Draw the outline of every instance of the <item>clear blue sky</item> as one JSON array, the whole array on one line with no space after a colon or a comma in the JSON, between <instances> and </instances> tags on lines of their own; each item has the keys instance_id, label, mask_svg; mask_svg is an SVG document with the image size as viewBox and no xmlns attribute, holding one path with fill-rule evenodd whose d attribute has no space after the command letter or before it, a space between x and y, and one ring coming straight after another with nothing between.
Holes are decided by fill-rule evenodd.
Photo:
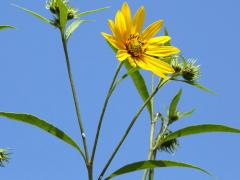
<instances>
[{"instance_id":1,"label":"clear blue sky","mask_svg":"<svg viewBox=\"0 0 240 180\"><path fill-rule=\"evenodd\" d=\"M185 85L177 83L171 83L161 91L156 98L156 109L161 112L179 88L183 88L183 98L181 102L181 110L198 109L192 117L181 120L173 126L173 130L193 124L210 123L224 124L240 128L239 94L240 88L238 81L240 64L239 55L240 27L239 23L240 13L239 8L240 4L238 0L209 0L195 1L190 0L150 1L145 0L139 1L131 0L127 1L134 11L141 5L145 6L147 13L145 26L158 19L164 19L172 39L172 43L181 49L183 56L197 58L202 67L202 74L201 83L221 95L215 96ZM36 1L0 0L0 24L8 24L16 26L18 30L5 30L0 33L0 45L1 49L0 58L1 63L0 80L1 84L0 97L0 111L7 111L31 113L54 124L65 131L80 143L79 132L72 99L60 37L57 30L22 11L10 5L11 2L36 11L45 16L51 18L51 14L44 7L46 1ZM84 17L97 22L83 24L73 36L69 43L71 63L79 97L80 107L89 143L92 145L98 119L109 84L118 63L114 54L100 34L101 31L110 32L106 20L114 17L116 10L120 8L123 2L122 0L83 1L79 0L70 1L81 11L88 10L110 5L111 9ZM0 179L5 180L45 180L86 179L86 174L81 157L74 149L55 138L34 127L0 118L0 146L10 148L12 152L11 161L5 168L0 168ZM158 159L169 159L191 163L207 169L221 180L239 180L239 169L240 135L232 134L203 134L180 139L180 147L174 155L163 153L158 154ZM112 96L105 118L96 156L94 175L98 175L104 164L142 102L130 79L126 79ZM110 167L107 174L127 163L146 159L148 150L149 122L147 111L144 111ZM209 180L213 178L192 169L169 168L156 170L156 179L165 180L185 179L190 180ZM142 172L137 172L115 178L119 180L125 180L140 179ZM143 72L145 77L150 81L150 72Z\"/></svg>"}]
</instances>

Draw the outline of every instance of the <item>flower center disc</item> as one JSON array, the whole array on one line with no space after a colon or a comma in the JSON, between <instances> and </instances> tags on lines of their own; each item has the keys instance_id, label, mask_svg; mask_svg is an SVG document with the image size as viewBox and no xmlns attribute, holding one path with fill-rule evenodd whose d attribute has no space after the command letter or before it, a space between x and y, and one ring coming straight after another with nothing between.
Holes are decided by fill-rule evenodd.
<instances>
[{"instance_id":1,"label":"flower center disc","mask_svg":"<svg viewBox=\"0 0 240 180\"><path fill-rule=\"evenodd\" d=\"M144 51L143 46L144 44L140 36L139 35L135 35L131 34L126 43L126 46L128 53L135 57L139 57L139 56L143 55Z\"/></svg>"}]
</instances>

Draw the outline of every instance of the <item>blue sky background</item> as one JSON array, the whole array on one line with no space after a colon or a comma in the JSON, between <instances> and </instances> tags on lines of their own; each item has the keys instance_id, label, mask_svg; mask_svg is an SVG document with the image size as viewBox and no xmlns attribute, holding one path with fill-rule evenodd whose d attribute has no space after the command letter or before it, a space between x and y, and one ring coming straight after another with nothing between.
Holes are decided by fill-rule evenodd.
<instances>
[{"instance_id":1,"label":"blue sky background","mask_svg":"<svg viewBox=\"0 0 240 180\"><path fill-rule=\"evenodd\" d=\"M224 124L240 128L239 93L239 69L240 65L239 56L240 27L239 23L240 13L239 8L240 4L238 0L209 0L195 1L189 0L149 1L145 0L139 1L129 0L128 2L134 12L140 5L144 5L147 11L145 26L159 19L163 18L172 38L172 43L179 48L184 56L197 58L202 68L201 83L221 95L215 96L189 86L173 82L166 86L156 97L156 111L163 111L179 88L183 88L183 96L180 106L181 110L189 110L193 107L197 109L193 116L182 120L172 126L172 130L194 124L209 123L215 123ZM1 63L0 80L1 84L0 95L0 111L7 111L31 113L54 124L69 134L80 143L79 132L70 87L67 77L67 72L59 32L55 29L9 4L14 3L38 12L46 17L51 18L51 14L44 8L45 1L34 1L0 0L0 24L8 24L16 26L18 30L6 30L0 32L0 59ZM100 34L101 31L110 32L107 23L107 19L114 18L116 11L122 6L123 0L82 1L78 0L71 0L72 4L82 11L88 10L110 5L111 9L84 17L85 19L96 20L96 22L83 24L73 36L69 43L69 49L74 78L79 97L80 107L86 130L88 141L92 146L98 120L105 96L114 72L118 63L114 54ZM42 180L87 179L86 171L81 158L77 152L68 145L36 128L31 126L1 118L0 123L0 147L6 147L12 149L11 162L4 168L0 168L0 178L4 180ZM174 155L163 153L158 153L158 159L167 159L191 163L199 166L211 172L221 180L239 180L239 170L240 134L223 134L219 133L191 136L180 139L180 147ZM94 175L97 176L109 157L115 146L123 134L130 121L142 102L129 78L122 83L112 97L106 114L95 160ZM142 114L105 175L127 163L146 159L149 145L148 139L150 127L146 109ZM177 179L208 180L213 178L194 170L179 168L156 169L156 179L173 180ZM137 172L115 178L121 180L141 179L142 172ZM150 86L150 72L142 71Z\"/></svg>"}]
</instances>

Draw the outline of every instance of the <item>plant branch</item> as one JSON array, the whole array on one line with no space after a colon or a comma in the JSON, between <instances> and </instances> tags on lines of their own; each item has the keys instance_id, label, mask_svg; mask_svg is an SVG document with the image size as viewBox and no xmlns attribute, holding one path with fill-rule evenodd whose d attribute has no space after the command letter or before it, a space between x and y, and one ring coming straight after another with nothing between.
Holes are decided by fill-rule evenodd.
<instances>
[{"instance_id":1,"label":"plant branch","mask_svg":"<svg viewBox=\"0 0 240 180\"><path fill-rule=\"evenodd\" d=\"M101 180L107 169L111 163L113 159L123 143L129 133L131 129L135 123L137 119L146 106L151 100L161 87L167 82L169 81L167 80L166 80L162 82L160 81L155 89L152 94L148 97L144 103L140 108L133 118L127 129L124 134L120 141L114 150L108 161L102 171L98 179Z\"/></svg>"},{"instance_id":2,"label":"plant branch","mask_svg":"<svg viewBox=\"0 0 240 180\"><path fill-rule=\"evenodd\" d=\"M116 86L114 86L116 80L119 73L124 62L121 62L118 67L116 71L112 81L106 97L102 110L98 125L96 134L93 148L91 159L91 163L93 164L94 159L96 151L97 146L100 133L101 127L105 113L108 103L109 100Z\"/></svg>"},{"instance_id":3,"label":"plant branch","mask_svg":"<svg viewBox=\"0 0 240 180\"><path fill-rule=\"evenodd\" d=\"M88 150L86 139L86 137L83 124L80 113L78 102L78 100L74 84L74 80L73 82L71 67L69 58L67 46L67 42L63 31L60 28L62 42L64 50L66 62L68 72L68 76L70 81L72 93L74 101L75 108L77 116L78 122L80 128L82 140L83 142L84 148L86 159L86 165L88 166L89 159Z\"/></svg>"}]
</instances>

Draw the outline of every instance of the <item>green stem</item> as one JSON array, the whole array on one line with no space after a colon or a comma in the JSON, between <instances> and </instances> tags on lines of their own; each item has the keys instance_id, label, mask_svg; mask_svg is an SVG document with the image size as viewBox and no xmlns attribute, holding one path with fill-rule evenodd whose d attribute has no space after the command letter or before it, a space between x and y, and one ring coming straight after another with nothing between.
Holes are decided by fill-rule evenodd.
<instances>
[{"instance_id":1,"label":"green stem","mask_svg":"<svg viewBox=\"0 0 240 180\"><path fill-rule=\"evenodd\" d=\"M116 86L114 86L116 80L119 73L124 62L121 62L118 67L116 71L112 81L106 97L102 110L98 125L96 134L93 148L91 159L91 163L93 164L94 159L96 151L97 146L100 133L101 127L103 120L104 115L108 104L108 102Z\"/></svg>"},{"instance_id":2,"label":"green stem","mask_svg":"<svg viewBox=\"0 0 240 180\"><path fill-rule=\"evenodd\" d=\"M148 160L152 160L153 149L154 143L154 136L156 123L158 116L154 117L154 99L153 97L151 102L152 104L152 113L151 122L150 139L150 144L148 156ZM150 179L151 179L150 177L153 177L154 171L154 169L149 169L151 170L146 169L145 171L144 169L144 173L142 179L142 180L146 180L146 178L149 171L149 180ZM152 74L152 83L151 81L152 87L152 93L154 90L154 74ZM161 83L163 80L164 79L161 79Z\"/></svg>"},{"instance_id":3,"label":"green stem","mask_svg":"<svg viewBox=\"0 0 240 180\"><path fill-rule=\"evenodd\" d=\"M162 82L160 81L155 89L152 94L148 97L144 103L140 108L133 118L127 129L124 134L120 141L114 150L108 161L104 167L98 179L101 180L107 169L111 163L113 159L123 143L129 133L131 129L135 123L139 116L146 106L151 100L158 91L168 80Z\"/></svg>"},{"instance_id":4,"label":"green stem","mask_svg":"<svg viewBox=\"0 0 240 180\"><path fill-rule=\"evenodd\" d=\"M81 117L78 103L77 96L73 80L72 75L71 67L69 58L67 46L67 42L63 31L60 28L62 42L64 50L66 62L67 65L68 75L70 81L72 93L74 101L75 107L76 112L79 126L80 127L81 135L84 147L85 154L86 158L86 165L89 166L88 162L89 162L88 148L87 146L86 137L84 129L83 124Z\"/></svg>"}]
</instances>

